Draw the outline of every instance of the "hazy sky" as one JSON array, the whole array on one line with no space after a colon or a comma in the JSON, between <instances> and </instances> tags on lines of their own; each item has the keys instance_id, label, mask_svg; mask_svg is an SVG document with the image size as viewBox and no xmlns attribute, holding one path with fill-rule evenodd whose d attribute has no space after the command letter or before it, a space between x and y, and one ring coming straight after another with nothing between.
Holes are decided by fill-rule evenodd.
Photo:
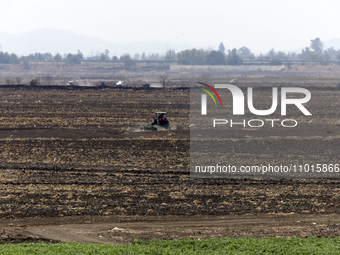
<instances>
[{"instance_id":1,"label":"hazy sky","mask_svg":"<svg viewBox=\"0 0 340 255\"><path fill-rule=\"evenodd\" d=\"M175 43L190 43L198 47L207 46L217 47L222 40L227 49L245 46L251 48L253 52L267 52L272 47L276 50L295 50L309 45L311 39L319 36L323 42L340 36L339 19L340 1L334 0L324 0L320 1L306 0L227 0L223 1L211 0L207 1L181 0L163 1L155 0L26 0L0 1L0 32L15 33L24 32L40 28L54 28L63 29L116 42L153 41Z\"/></svg>"}]
</instances>

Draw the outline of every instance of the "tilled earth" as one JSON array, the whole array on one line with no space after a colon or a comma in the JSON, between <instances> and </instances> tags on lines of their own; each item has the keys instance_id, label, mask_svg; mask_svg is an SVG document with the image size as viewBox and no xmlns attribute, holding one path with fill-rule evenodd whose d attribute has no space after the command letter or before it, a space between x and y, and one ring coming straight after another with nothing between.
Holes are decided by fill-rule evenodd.
<instances>
[{"instance_id":1,"label":"tilled earth","mask_svg":"<svg viewBox=\"0 0 340 255\"><path fill-rule=\"evenodd\" d=\"M160 223L163 216L166 222L171 216L190 217L216 217L236 215L283 215L288 214L319 215L340 214L340 181L336 179L196 179L190 177L189 113L189 91L176 89L156 90L121 89L73 90L26 88L2 88L0 92L0 184L0 217L11 220L0 223L3 228L2 240L29 240L36 238L63 240L52 235L45 236L36 230L29 232L26 227L32 225L39 225L39 221L31 218L54 218L56 222L65 217L72 217L67 223L88 217L156 217ZM296 137L278 138L282 147L293 144L306 145L306 150L287 150L287 154L303 156L307 153L314 155L325 155L321 160L332 158L339 163L340 141L336 117L332 115L339 107L339 92L323 90L319 107L313 106L321 117L315 120L315 131L300 130L308 139ZM141 126L149 124L155 111L165 111L169 113L168 118L176 129L156 132L139 130ZM239 151L234 156L250 161L260 156L266 157L266 150L260 152L256 146L245 148L232 141L231 145ZM240 229L229 230L231 236L244 236L250 229L241 225ZM319 234L333 236L340 232L333 221L332 229ZM247 140L248 145L267 135L260 133ZM302 230L293 229L288 231L294 235L303 236ZM327 101L333 100L333 110L327 109ZM268 146L275 146L275 142L266 137ZM177 237L191 236L183 230ZM329 126L325 129L320 126L326 120ZM40 233L37 238L29 235L33 233ZM146 233L137 231L135 237ZM173 236L164 234L165 239ZM12 230L8 224L14 224ZM54 224L50 219L47 224Z\"/></svg>"}]
</instances>

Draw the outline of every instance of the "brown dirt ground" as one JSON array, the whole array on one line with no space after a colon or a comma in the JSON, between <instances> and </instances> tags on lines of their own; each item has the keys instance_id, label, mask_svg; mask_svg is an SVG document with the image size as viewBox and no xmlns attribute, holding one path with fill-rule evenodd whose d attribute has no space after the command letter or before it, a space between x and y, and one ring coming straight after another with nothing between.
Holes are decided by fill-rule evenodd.
<instances>
[{"instance_id":1,"label":"brown dirt ground","mask_svg":"<svg viewBox=\"0 0 340 255\"><path fill-rule=\"evenodd\" d=\"M74 90L18 89L8 88L0 90L0 192L1 242L50 241L67 241L125 243L137 238L201 238L222 236L229 237L302 236L339 236L340 199L338 179L190 179L189 168L189 119L188 90L136 90L130 89ZM323 90L312 108L320 118L313 119L313 127L297 129L295 135L282 138L268 136L268 131L254 133L247 141L248 147L241 146L245 139L236 137L237 141L229 141L234 154L242 160L255 160L266 155L279 143L285 154L303 158L308 154L312 160L338 160L340 144L339 126L335 126L340 92ZM171 122L176 124L180 129L156 132L138 132L140 127L150 122L150 113L160 110L168 111ZM258 140L266 142L262 152L256 145ZM332 102L331 110L326 102ZM295 149L287 150L293 144Z\"/></svg>"},{"instance_id":2,"label":"brown dirt ground","mask_svg":"<svg viewBox=\"0 0 340 255\"><path fill-rule=\"evenodd\" d=\"M226 237L238 238L241 237L251 237L255 238L270 237L299 237L318 236L337 237L340 233L340 215L307 215L285 214L278 214L276 215L210 216L192 216L188 217L178 216L88 216L41 218L34 218L3 220L0 221L1 231L1 242L36 242L40 241L49 242L67 241L91 243L95 243L122 244L130 242L137 238L140 239L151 239L155 238L162 239L201 238Z\"/></svg>"}]
</instances>

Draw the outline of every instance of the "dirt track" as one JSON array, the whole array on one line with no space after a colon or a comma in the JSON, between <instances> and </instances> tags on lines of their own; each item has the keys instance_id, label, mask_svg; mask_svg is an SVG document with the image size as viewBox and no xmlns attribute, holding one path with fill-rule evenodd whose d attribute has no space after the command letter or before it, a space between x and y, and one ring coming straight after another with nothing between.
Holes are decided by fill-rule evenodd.
<instances>
[{"instance_id":1,"label":"dirt track","mask_svg":"<svg viewBox=\"0 0 340 255\"><path fill-rule=\"evenodd\" d=\"M1 89L0 140L0 197L0 215L3 219L1 240L30 241L35 238L97 242L125 242L137 237L154 238L233 236L291 236L322 235L333 236L338 234L337 216L340 212L339 187L340 181L327 179L306 180L292 179L267 179L263 180L237 179L194 179L189 177L189 148L188 91L176 90L100 90L91 91L83 90L78 91L26 89L7 89ZM307 148L301 151L285 151L295 156L303 156L307 153L312 153L313 158L322 155L334 158L340 145L339 128L331 114L336 110L339 103L337 91L323 91L323 97L317 110L324 118L315 120L315 127L309 135L302 129L301 134L315 136L310 139L295 137L280 140L281 147L296 143ZM158 132L134 132L150 121L150 113L161 110L171 113L169 119L182 129ZM247 149L247 159L266 155L266 150L261 153L255 145L253 149ZM250 144L262 139L268 133L261 133L250 139ZM334 109L328 110L325 100L332 100ZM276 145L267 137L267 150ZM326 130L319 125L326 120L330 127ZM127 229L127 231L108 231L115 227ZM281 218L276 215L292 213L298 214ZM243 147L233 142L235 148L242 152ZM333 149L328 154L325 150L330 143Z\"/></svg>"},{"instance_id":2,"label":"dirt track","mask_svg":"<svg viewBox=\"0 0 340 255\"><path fill-rule=\"evenodd\" d=\"M165 239L196 238L231 237L293 237L322 236L335 237L340 235L339 215L300 215L292 214L284 215L280 215L260 215L238 216L194 216L190 217L170 216L96 216L44 218L32 218L11 220L6 222L3 219L0 223L2 229L1 236L1 242L21 242L44 241L52 242L61 241L72 241L77 242L122 244L130 242L137 238L144 239L150 239L154 238Z\"/></svg>"}]
</instances>

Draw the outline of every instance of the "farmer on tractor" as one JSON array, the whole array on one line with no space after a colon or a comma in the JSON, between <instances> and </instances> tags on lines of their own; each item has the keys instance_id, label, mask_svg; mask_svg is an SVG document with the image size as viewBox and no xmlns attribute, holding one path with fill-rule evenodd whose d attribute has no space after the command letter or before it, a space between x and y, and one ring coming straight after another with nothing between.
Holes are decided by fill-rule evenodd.
<instances>
[{"instance_id":1,"label":"farmer on tractor","mask_svg":"<svg viewBox=\"0 0 340 255\"><path fill-rule=\"evenodd\" d=\"M152 124L153 125L167 126L169 125L169 121L167 120L165 116L166 112L156 112L156 115L154 120Z\"/></svg>"}]
</instances>

